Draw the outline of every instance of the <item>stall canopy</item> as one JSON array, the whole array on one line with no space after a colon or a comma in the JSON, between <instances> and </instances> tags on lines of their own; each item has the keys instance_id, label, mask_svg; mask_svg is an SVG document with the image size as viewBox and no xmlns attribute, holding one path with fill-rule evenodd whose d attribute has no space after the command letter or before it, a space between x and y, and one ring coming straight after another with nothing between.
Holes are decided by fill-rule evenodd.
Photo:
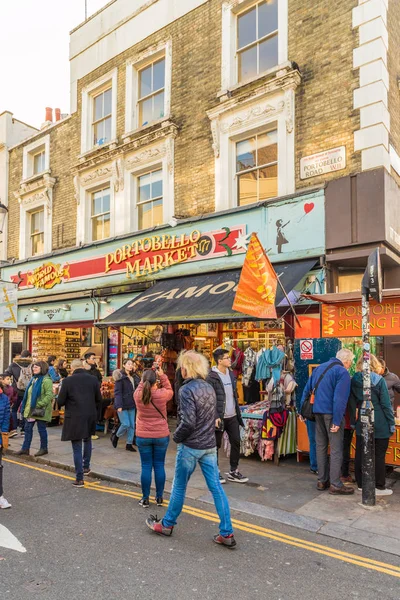
<instances>
[{"instance_id":1,"label":"stall canopy","mask_svg":"<svg viewBox=\"0 0 400 600\"><path fill-rule=\"evenodd\" d=\"M239 269L162 280L135 298L96 325L107 326L136 325L140 324L214 322L229 320L243 321L247 316L232 309L236 288L239 281L241 270ZM289 293L309 271L317 264L315 259L287 263L283 263L274 267L285 289ZM276 306L284 298L278 287Z\"/></svg>"}]
</instances>

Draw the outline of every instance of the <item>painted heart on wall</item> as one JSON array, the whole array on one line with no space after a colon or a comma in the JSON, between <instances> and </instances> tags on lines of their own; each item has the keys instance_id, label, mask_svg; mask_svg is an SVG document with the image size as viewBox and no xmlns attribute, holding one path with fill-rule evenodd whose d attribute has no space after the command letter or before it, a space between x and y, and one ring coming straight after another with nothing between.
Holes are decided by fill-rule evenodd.
<instances>
[{"instance_id":1,"label":"painted heart on wall","mask_svg":"<svg viewBox=\"0 0 400 600\"><path fill-rule=\"evenodd\" d=\"M305 203L304 206L304 210L306 214L310 213L314 208L315 206L313 202L309 203Z\"/></svg>"}]
</instances>

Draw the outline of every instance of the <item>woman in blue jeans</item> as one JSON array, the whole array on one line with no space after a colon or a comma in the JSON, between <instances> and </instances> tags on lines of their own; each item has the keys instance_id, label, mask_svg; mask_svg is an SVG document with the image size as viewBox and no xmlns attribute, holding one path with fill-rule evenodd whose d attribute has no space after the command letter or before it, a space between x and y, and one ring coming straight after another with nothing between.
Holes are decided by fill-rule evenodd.
<instances>
[{"instance_id":1,"label":"woman in blue jeans","mask_svg":"<svg viewBox=\"0 0 400 600\"><path fill-rule=\"evenodd\" d=\"M156 367L144 371L141 381L134 394L137 412L136 431L136 441L140 454L142 470L141 474L142 498L139 503L144 508L149 507L150 490L153 470L155 479L156 491L156 504L160 506L163 504L163 496L166 477L165 470L165 458L169 442L169 429L167 419L167 402L173 398L173 391L168 378L161 369Z\"/></svg>"},{"instance_id":2,"label":"woman in blue jeans","mask_svg":"<svg viewBox=\"0 0 400 600\"><path fill-rule=\"evenodd\" d=\"M174 440L178 445L174 480L168 509L162 521L151 515L145 522L151 530L160 535L171 536L183 507L188 481L199 463L208 488L212 494L217 512L220 519L220 531L212 538L216 544L230 548L234 548L236 544L233 531L228 500L220 482L217 458L215 427L219 425L219 420L216 410L216 396L213 387L205 381L208 374L208 360L202 355L193 351L189 351L180 356L180 366L184 382L179 391L179 409L180 423L174 434Z\"/></svg>"},{"instance_id":3,"label":"woman in blue jeans","mask_svg":"<svg viewBox=\"0 0 400 600\"><path fill-rule=\"evenodd\" d=\"M16 453L18 455L29 455L33 434L33 429L36 422L40 438L40 449L34 456L48 455L48 448L47 423L51 422L52 416L53 384L51 379L48 375L48 364L43 361L37 361L32 364L32 370L33 376L26 389L21 406L21 413L25 419L25 435L23 444L21 450Z\"/></svg>"},{"instance_id":4,"label":"woman in blue jeans","mask_svg":"<svg viewBox=\"0 0 400 600\"><path fill-rule=\"evenodd\" d=\"M120 424L118 430L111 435L111 441L114 448L116 448L118 443L119 438L126 434L127 435L126 450L132 452L137 452L133 445L135 430L135 419L136 407L133 395L135 388L139 385L140 379L135 373L136 369L136 365L132 359L125 359L122 370L115 370L113 373L113 378L115 382L114 395L114 406L118 413Z\"/></svg>"}]
</instances>

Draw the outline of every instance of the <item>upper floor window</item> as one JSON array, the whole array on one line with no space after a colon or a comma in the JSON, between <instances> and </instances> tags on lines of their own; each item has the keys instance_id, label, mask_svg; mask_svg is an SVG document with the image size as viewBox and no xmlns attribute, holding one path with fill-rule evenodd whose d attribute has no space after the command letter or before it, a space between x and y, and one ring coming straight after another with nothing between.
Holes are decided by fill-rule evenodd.
<instances>
[{"instance_id":1,"label":"upper floor window","mask_svg":"<svg viewBox=\"0 0 400 600\"><path fill-rule=\"evenodd\" d=\"M43 208L29 214L30 224L30 250L31 256L39 255L44 253L44 208Z\"/></svg>"},{"instance_id":2,"label":"upper floor window","mask_svg":"<svg viewBox=\"0 0 400 600\"><path fill-rule=\"evenodd\" d=\"M164 117L165 107L165 58L152 63L142 69L138 73L138 102L139 126L141 127Z\"/></svg>"},{"instance_id":3,"label":"upper floor window","mask_svg":"<svg viewBox=\"0 0 400 600\"><path fill-rule=\"evenodd\" d=\"M33 174L38 174L43 172L46 168L46 153L44 147L43 149L33 155Z\"/></svg>"},{"instance_id":4,"label":"upper floor window","mask_svg":"<svg viewBox=\"0 0 400 600\"><path fill-rule=\"evenodd\" d=\"M131 58L126 65L126 80L125 137L136 130L170 118L171 101L172 57L172 40L167 40L154 47L149 48Z\"/></svg>"},{"instance_id":5,"label":"upper floor window","mask_svg":"<svg viewBox=\"0 0 400 600\"><path fill-rule=\"evenodd\" d=\"M161 169L141 175L137 178L138 182L137 207L138 215L138 230L145 229L160 225L164 222L163 207L163 176L162 169Z\"/></svg>"},{"instance_id":6,"label":"upper floor window","mask_svg":"<svg viewBox=\"0 0 400 600\"><path fill-rule=\"evenodd\" d=\"M49 171L50 167L50 136L46 135L25 146L23 150L23 175L22 179L24 180L43 173Z\"/></svg>"},{"instance_id":7,"label":"upper floor window","mask_svg":"<svg viewBox=\"0 0 400 600\"><path fill-rule=\"evenodd\" d=\"M265 0L256 4L248 10L237 15L237 40L238 82L243 81L254 77L272 68L278 64L278 0Z\"/></svg>"},{"instance_id":8,"label":"upper floor window","mask_svg":"<svg viewBox=\"0 0 400 600\"><path fill-rule=\"evenodd\" d=\"M92 241L98 241L110 237L110 187L107 187L91 193L91 211L90 215L91 219L91 233Z\"/></svg>"},{"instance_id":9,"label":"upper floor window","mask_svg":"<svg viewBox=\"0 0 400 600\"><path fill-rule=\"evenodd\" d=\"M275 129L264 133L257 134L236 143L236 165L237 187L237 202L238 206L242 206L278 196L278 153L277 130Z\"/></svg>"},{"instance_id":10,"label":"upper floor window","mask_svg":"<svg viewBox=\"0 0 400 600\"><path fill-rule=\"evenodd\" d=\"M117 141L117 85L118 71L116 67L112 72L111 71L82 89L81 140L81 153L84 154L104 145Z\"/></svg>"},{"instance_id":11,"label":"upper floor window","mask_svg":"<svg viewBox=\"0 0 400 600\"><path fill-rule=\"evenodd\" d=\"M92 125L93 131L93 144L94 146L103 144L111 141L112 117L112 89L110 86L109 88L101 92L93 97Z\"/></svg>"}]
</instances>

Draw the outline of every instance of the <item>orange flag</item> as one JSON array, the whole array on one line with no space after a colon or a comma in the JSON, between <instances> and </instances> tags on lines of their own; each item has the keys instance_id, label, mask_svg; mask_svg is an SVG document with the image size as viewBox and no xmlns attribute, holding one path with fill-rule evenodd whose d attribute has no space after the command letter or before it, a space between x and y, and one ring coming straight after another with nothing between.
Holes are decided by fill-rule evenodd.
<instances>
[{"instance_id":1,"label":"orange flag","mask_svg":"<svg viewBox=\"0 0 400 600\"><path fill-rule=\"evenodd\" d=\"M250 240L240 278L233 306L233 310L247 314L261 319L276 318L277 316L275 306L276 291L278 282L276 273L268 257L257 236L257 234L253 233Z\"/></svg>"}]
</instances>

